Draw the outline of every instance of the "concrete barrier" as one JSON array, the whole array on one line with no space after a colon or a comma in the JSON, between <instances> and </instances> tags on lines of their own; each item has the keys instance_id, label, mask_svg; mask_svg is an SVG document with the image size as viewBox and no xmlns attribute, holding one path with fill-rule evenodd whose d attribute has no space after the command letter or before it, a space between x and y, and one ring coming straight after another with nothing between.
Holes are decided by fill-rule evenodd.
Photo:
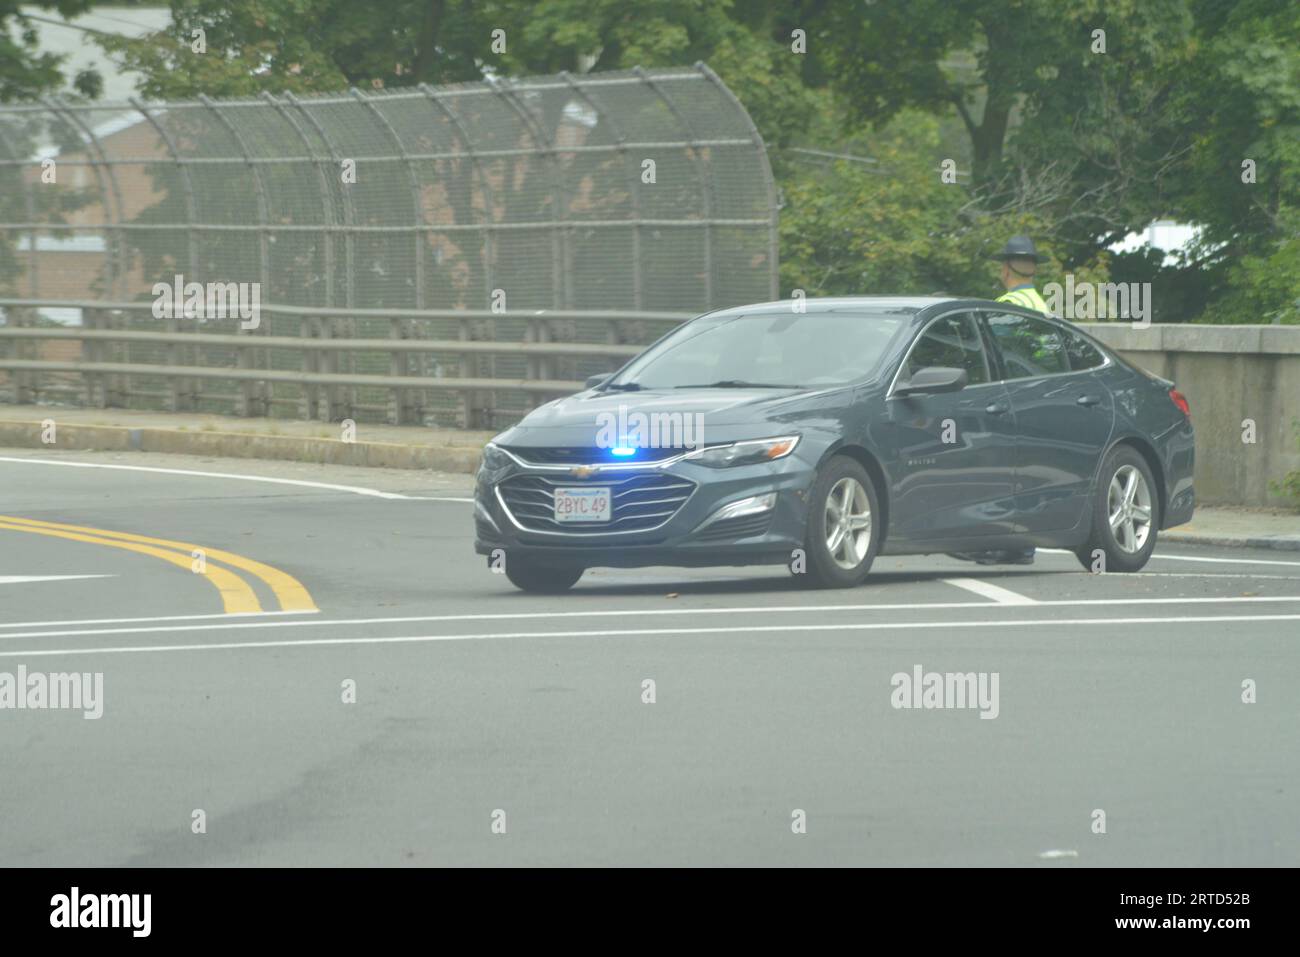
<instances>
[{"instance_id":1,"label":"concrete barrier","mask_svg":"<svg viewBox=\"0 0 1300 957\"><path fill-rule=\"evenodd\" d=\"M1300 456L1294 422L1300 418L1300 326L1248 325L1236 326L1154 325L1141 329L1118 323L1079 323L1081 327L1137 365L1174 382L1189 401L1196 430L1196 489L1198 502L1210 505L1294 505L1269 491L1269 480L1279 481L1290 471L1300 469ZM1247 419L1254 422L1254 443L1247 442Z\"/></svg>"},{"instance_id":2,"label":"concrete barrier","mask_svg":"<svg viewBox=\"0 0 1300 957\"><path fill-rule=\"evenodd\" d=\"M445 472L471 473L476 469L481 449L471 446L439 446L363 441L350 442L314 437L102 425L59 424L57 450L138 451L221 457L282 460L328 464L403 469L428 469ZM42 442L40 422L0 420L0 447L21 448L49 448ZM45 410L46 415L57 415L57 410Z\"/></svg>"}]
</instances>

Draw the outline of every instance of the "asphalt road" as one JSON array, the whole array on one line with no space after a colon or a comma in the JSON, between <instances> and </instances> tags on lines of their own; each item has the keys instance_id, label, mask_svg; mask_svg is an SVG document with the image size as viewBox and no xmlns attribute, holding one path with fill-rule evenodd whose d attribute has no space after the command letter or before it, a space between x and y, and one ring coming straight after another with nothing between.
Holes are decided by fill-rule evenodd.
<instances>
[{"instance_id":1,"label":"asphalt road","mask_svg":"<svg viewBox=\"0 0 1300 957\"><path fill-rule=\"evenodd\" d=\"M591 571L568 596L526 597L472 554L468 477L172 456L0 450L0 672L102 672L102 717L87 721L80 710L0 709L0 865L452 865L831 864L928 865L1300 865L1300 553L1164 545L1140 575L1090 576L1069 555L1041 552L1034 567L985 568L937 557L878 560L868 585L853 591L807 592L783 569ZM997 695L981 708L895 708L895 675L925 671L998 675ZM1242 702L1248 680L1258 700Z\"/></svg>"}]
</instances>

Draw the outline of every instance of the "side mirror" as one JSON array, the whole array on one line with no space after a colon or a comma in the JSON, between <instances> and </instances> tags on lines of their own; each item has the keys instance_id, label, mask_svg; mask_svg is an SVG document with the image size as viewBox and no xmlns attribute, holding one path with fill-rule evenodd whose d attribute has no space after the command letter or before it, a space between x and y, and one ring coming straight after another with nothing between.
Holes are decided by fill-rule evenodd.
<instances>
[{"instance_id":1,"label":"side mirror","mask_svg":"<svg viewBox=\"0 0 1300 957\"><path fill-rule=\"evenodd\" d=\"M611 378L612 373L590 375L585 382L585 388L590 389L598 387Z\"/></svg>"},{"instance_id":2,"label":"side mirror","mask_svg":"<svg viewBox=\"0 0 1300 957\"><path fill-rule=\"evenodd\" d=\"M968 375L965 369L946 367L926 367L917 371L908 382L897 384L894 394L898 396L945 393L960 391L968 384Z\"/></svg>"}]
</instances>

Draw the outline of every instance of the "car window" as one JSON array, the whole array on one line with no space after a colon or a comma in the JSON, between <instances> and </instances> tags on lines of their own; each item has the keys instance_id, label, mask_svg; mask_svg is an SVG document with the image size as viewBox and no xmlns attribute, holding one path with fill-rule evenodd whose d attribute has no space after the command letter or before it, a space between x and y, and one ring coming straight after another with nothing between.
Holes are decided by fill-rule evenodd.
<instances>
[{"instance_id":1,"label":"car window","mask_svg":"<svg viewBox=\"0 0 1300 957\"><path fill-rule=\"evenodd\" d=\"M991 381L987 361L974 316L968 313L958 313L933 321L914 345L899 380L905 381L920 369L933 366L965 369L968 375L968 384L974 385Z\"/></svg>"},{"instance_id":2,"label":"car window","mask_svg":"<svg viewBox=\"0 0 1300 957\"><path fill-rule=\"evenodd\" d=\"M1066 349L1071 369L1076 371L1091 369L1101 366L1105 361L1104 355L1083 336L1076 332L1065 330Z\"/></svg>"},{"instance_id":3,"label":"car window","mask_svg":"<svg viewBox=\"0 0 1300 957\"><path fill-rule=\"evenodd\" d=\"M1042 320L1011 314L993 314L988 317L988 325L1005 365L1007 380L1060 373L1069 371L1062 333L1055 325Z\"/></svg>"},{"instance_id":4,"label":"car window","mask_svg":"<svg viewBox=\"0 0 1300 957\"><path fill-rule=\"evenodd\" d=\"M805 312L765 311L748 314L725 313L703 316L677 328L634 360L607 385L613 388L635 386L643 389L678 388L730 381L817 388L849 383L870 375L891 354L896 337L904 333L913 314L888 305L867 304L851 309L818 309Z\"/></svg>"}]
</instances>

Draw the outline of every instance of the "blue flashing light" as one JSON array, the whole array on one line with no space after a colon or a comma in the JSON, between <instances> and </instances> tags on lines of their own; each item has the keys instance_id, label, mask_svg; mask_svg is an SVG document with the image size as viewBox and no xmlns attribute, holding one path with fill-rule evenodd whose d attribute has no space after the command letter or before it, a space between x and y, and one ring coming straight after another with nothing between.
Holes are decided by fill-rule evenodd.
<instances>
[{"instance_id":1,"label":"blue flashing light","mask_svg":"<svg viewBox=\"0 0 1300 957\"><path fill-rule=\"evenodd\" d=\"M636 451L637 451L635 447L623 446L615 447L610 450L612 455L619 457L629 457L635 455Z\"/></svg>"}]
</instances>

